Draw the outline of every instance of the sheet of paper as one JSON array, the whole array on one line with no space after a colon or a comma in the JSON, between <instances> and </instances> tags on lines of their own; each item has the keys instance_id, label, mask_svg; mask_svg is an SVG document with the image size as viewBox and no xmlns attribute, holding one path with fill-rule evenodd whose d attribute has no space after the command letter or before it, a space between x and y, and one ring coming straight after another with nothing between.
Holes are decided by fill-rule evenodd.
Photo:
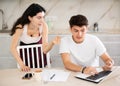
<instances>
[{"instance_id":1,"label":"sheet of paper","mask_svg":"<svg viewBox=\"0 0 120 86\"><path fill-rule=\"evenodd\" d=\"M43 73L43 80L48 81L66 81L68 78L70 74L70 72L66 72L62 70L44 70Z\"/></svg>"}]
</instances>

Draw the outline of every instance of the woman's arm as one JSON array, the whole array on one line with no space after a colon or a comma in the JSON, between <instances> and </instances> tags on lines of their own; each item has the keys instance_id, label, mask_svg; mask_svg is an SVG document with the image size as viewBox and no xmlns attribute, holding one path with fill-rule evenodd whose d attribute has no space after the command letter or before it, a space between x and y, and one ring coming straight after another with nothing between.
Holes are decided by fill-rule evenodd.
<instances>
[{"instance_id":1,"label":"woman's arm","mask_svg":"<svg viewBox=\"0 0 120 86\"><path fill-rule=\"evenodd\" d=\"M53 40L44 47L44 53L46 53L50 51L55 44L59 44L60 42L60 37L58 36L56 36Z\"/></svg>"},{"instance_id":2,"label":"woman's arm","mask_svg":"<svg viewBox=\"0 0 120 86\"><path fill-rule=\"evenodd\" d=\"M60 41L60 37L58 37L58 36L53 39L49 44L48 41L48 27L46 23L44 22L43 21L43 26L42 39L43 48L43 52L46 53L51 50L54 45L59 43Z\"/></svg>"},{"instance_id":3,"label":"woman's arm","mask_svg":"<svg viewBox=\"0 0 120 86\"><path fill-rule=\"evenodd\" d=\"M13 56L16 60L20 66L21 70L23 71L27 71L31 68L26 67L23 62L19 56L18 51L17 53L17 48L19 40L20 37L23 31L23 29L17 29L15 33L12 37L12 40L10 48L11 52Z\"/></svg>"}]
</instances>

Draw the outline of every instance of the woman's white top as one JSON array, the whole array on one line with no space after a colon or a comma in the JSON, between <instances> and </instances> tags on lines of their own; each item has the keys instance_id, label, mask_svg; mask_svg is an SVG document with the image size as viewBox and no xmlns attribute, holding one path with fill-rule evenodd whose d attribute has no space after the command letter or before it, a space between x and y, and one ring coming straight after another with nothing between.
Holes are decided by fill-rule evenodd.
<instances>
[{"instance_id":1,"label":"woman's white top","mask_svg":"<svg viewBox=\"0 0 120 86\"><path fill-rule=\"evenodd\" d=\"M36 37L32 37L27 34L27 31L28 25L24 25L23 30L23 32L20 38L20 42L21 41L27 44L31 43L35 43L39 41L41 39L42 35L41 36L42 31L42 28L39 28L40 34L40 36Z\"/></svg>"},{"instance_id":2,"label":"woman's white top","mask_svg":"<svg viewBox=\"0 0 120 86\"><path fill-rule=\"evenodd\" d=\"M70 55L71 61L76 64L78 65L87 66L99 66L99 56L101 56L105 51L106 53L106 49L101 41L95 36L88 34L86 34L84 41L82 43L78 44L74 42L72 36L68 36L61 39L60 48L59 52L60 54L63 53L69 53Z\"/></svg>"}]
</instances>

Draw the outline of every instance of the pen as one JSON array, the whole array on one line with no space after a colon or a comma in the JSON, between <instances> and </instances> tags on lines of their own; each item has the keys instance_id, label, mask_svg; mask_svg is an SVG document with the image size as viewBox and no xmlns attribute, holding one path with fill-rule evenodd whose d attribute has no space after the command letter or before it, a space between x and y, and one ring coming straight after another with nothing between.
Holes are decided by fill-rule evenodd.
<instances>
[{"instance_id":1,"label":"pen","mask_svg":"<svg viewBox=\"0 0 120 86\"><path fill-rule=\"evenodd\" d=\"M53 77L56 75L54 73L50 78L50 80L54 78Z\"/></svg>"}]
</instances>

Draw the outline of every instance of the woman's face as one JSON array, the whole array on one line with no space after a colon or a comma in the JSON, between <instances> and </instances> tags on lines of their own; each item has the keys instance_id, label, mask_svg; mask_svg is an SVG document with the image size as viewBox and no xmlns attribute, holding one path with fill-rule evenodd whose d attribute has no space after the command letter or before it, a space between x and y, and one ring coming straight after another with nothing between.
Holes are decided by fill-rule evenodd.
<instances>
[{"instance_id":1,"label":"woman's face","mask_svg":"<svg viewBox=\"0 0 120 86\"><path fill-rule=\"evenodd\" d=\"M84 41L84 38L87 31L87 26L84 25L80 27L75 25L75 26L72 27L71 30L72 35L73 39L76 43L80 43Z\"/></svg>"},{"instance_id":2,"label":"woman's face","mask_svg":"<svg viewBox=\"0 0 120 86\"><path fill-rule=\"evenodd\" d=\"M31 17L29 16L30 23L35 27L37 28L40 27L41 23L42 24L44 20L44 12L40 12L35 15L36 16Z\"/></svg>"}]
</instances>

